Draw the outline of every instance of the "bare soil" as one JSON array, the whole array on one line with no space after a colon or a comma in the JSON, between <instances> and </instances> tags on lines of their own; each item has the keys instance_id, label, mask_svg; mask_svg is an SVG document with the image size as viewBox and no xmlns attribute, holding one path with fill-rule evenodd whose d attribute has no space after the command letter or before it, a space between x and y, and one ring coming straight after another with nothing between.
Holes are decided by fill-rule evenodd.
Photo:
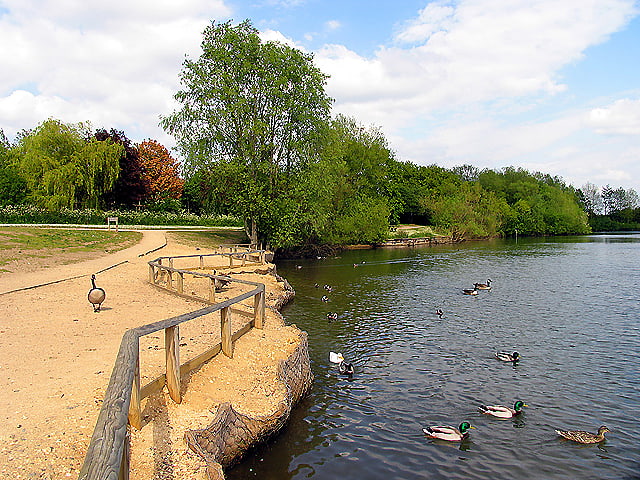
<instances>
[{"instance_id":1,"label":"bare soil","mask_svg":"<svg viewBox=\"0 0 640 480\"><path fill-rule=\"evenodd\" d=\"M211 251L192 245L183 245L170 238L168 243L164 231L145 231L142 239L136 246L94 258L85 258L85 252L67 252L77 262L62 264L45 260L13 265L13 272L0 274L0 478L56 479L77 477L93 430L123 333L130 328L192 311L202 307L202 302L174 296L151 286L147 281L149 260L161 256L210 253ZM216 405L227 400L244 413L258 415L271 413L285 393L276 376L278 363L292 352L297 344L299 331L295 326L286 326L278 314L269 309L264 330L254 329L236 342L233 359L220 355L182 382L183 402L178 406L163 392L143 402L144 427L132 433L131 478L136 479L204 478L204 462L186 447L183 436L186 429L203 427L210 423ZM181 361L200 353L207 343L219 341L219 316L180 329ZM162 373L164 358L163 339L152 335L141 340L142 384ZM91 273L97 273L97 284L106 290L107 297L100 312L95 314L87 299ZM283 284L273 276L244 273L242 277L267 284L267 301L272 303L282 294ZM235 294L230 290L219 294L219 301ZM235 272L251 270L239 266ZM237 330L241 323L239 318L234 325Z\"/></svg>"}]
</instances>

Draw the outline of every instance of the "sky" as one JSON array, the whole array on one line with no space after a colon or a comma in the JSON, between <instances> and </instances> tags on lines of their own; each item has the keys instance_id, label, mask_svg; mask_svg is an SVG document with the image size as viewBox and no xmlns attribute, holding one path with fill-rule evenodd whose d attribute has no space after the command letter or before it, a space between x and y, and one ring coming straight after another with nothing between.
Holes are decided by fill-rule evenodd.
<instances>
[{"instance_id":1,"label":"sky","mask_svg":"<svg viewBox=\"0 0 640 480\"><path fill-rule=\"evenodd\" d=\"M203 29L211 22L251 20L265 41L281 41L312 54L316 65L328 76L326 91L335 100L332 113L349 115L363 125L381 129L398 160L449 168L465 164L494 169L512 166L559 176L577 188L588 183L640 190L640 0L316 0L110 0L0 0L0 127L11 140L22 129L32 129L50 117L67 123L90 122L93 127L122 130L134 143L153 138L171 149L176 142L159 127L159 118L177 109L173 96L180 89L179 76L184 58L198 59Z\"/></svg>"}]
</instances>

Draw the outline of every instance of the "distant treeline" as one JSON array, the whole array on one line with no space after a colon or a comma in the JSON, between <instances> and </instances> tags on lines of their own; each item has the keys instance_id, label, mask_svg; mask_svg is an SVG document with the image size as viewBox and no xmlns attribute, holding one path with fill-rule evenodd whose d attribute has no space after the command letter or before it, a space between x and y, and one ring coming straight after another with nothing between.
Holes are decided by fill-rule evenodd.
<instances>
[{"instance_id":1,"label":"distant treeline","mask_svg":"<svg viewBox=\"0 0 640 480\"><path fill-rule=\"evenodd\" d=\"M448 169L434 165L422 166L396 160L379 129L364 128L351 118L339 116L327 124L317 140L314 156L289 169L258 171L250 175L231 163L218 163L215 168L201 168L179 177L176 162L162 146L152 141L159 153L154 163L168 163L172 168L152 170L141 158L141 145L132 145L123 132L99 130L90 134L77 126L50 119L32 130L22 133L13 144L3 137L0 146L0 205L14 205L0 210L0 221L20 223L103 223L105 215L117 215L130 224L234 224L246 202L255 202L261 238L275 247L291 248L307 244L343 244L379 242L387 237L390 225L401 223L415 223L434 226L439 233L459 239L511 235L517 230L521 235L552 235L590 232L582 194L558 178L510 167L498 171L478 169L469 165Z\"/></svg>"},{"instance_id":2,"label":"distant treeline","mask_svg":"<svg viewBox=\"0 0 640 480\"><path fill-rule=\"evenodd\" d=\"M634 189L625 189L621 187L615 189L608 185L601 188L588 182L578 192L581 203L589 216L589 224L595 232L612 231L635 231L640 230L640 198Z\"/></svg>"}]
</instances>

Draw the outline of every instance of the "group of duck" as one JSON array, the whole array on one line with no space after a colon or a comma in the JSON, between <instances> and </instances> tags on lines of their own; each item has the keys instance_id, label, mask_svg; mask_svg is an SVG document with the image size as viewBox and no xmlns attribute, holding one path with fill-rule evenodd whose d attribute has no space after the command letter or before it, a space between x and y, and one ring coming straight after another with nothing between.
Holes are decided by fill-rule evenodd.
<instances>
[{"instance_id":1,"label":"group of duck","mask_svg":"<svg viewBox=\"0 0 640 480\"><path fill-rule=\"evenodd\" d=\"M427 437L442 440L457 442L461 441L468 437L470 429L475 429L469 422L464 421L457 428L448 425L432 426L428 426L422 429L423 432ZM597 433L593 433L580 430L554 430L558 435L568 440L574 441L583 444L593 444L601 442L605 439L605 433L611 431L604 425L599 428ZM503 419L513 418L521 414L523 407L529 407L523 402L519 400L514 403L513 408L500 405L481 405L478 409L480 413ZM504 351L500 351L495 354L496 359L505 362L511 363L515 366L520 360L520 354L516 351L511 353ZM474 283L474 288L470 289L463 289L463 294L468 295L478 295L478 290L491 290L491 284L492 280L488 279L486 283ZM436 313L441 319L443 316L443 311L437 308Z\"/></svg>"},{"instance_id":2,"label":"group of duck","mask_svg":"<svg viewBox=\"0 0 640 480\"><path fill-rule=\"evenodd\" d=\"M428 426L422 429L423 433L429 438L454 442L461 442L468 437L470 429L476 429L469 422L463 421L457 428L449 425L438 425ZM554 430L558 435L568 440L583 444L593 444L601 442L605 439L605 433L611 431L605 426L601 426L596 434L580 430ZM510 419L521 415L524 407L529 407L523 401L518 400L514 403L513 408L501 405L480 405L477 410L483 414L502 419ZM353 364L346 361L342 353L329 352L329 362L337 364L339 373L352 377L355 371ZM516 352L499 351L494 354L497 360L516 366L521 359L520 353ZM491 290L492 279L487 279L487 283L474 283L474 289L463 289L464 295L477 295L479 290ZM330 311L327 315L328 321L334 321L338 319L338 314ZM444 314L443 310L439 308L435 311L439 318L443 318ZM329 292L333 289L328 285L324 285L324 289ZM328 299L326 295L321 298L325 303ZM319 288L318 283L314 287Z\"/></svg>"},{"instance_id":3,"label":"group of duck","mask_svg":"<svg viewBox=\"0 0 640 480\"><path fill-rule=\"evenodd\" d=\"M488 279L486 283L474 283L474 288L470 289L463 289L463 293L466 295L478 295L478 290L491 290L491 284L492 280Z\"/></svg>"},{"instance_id":4,"label":"group of duck","mask_svg":"<svg viewBox=\"0 0 640 480\"><path fill-rule=\"evenodd\" d=\"M469 422L464 421L457 428L449 425L429 426L422 429L423 433L430 438L454 442L460 442L464 440L468 437L470 429L475 429ZM601 426L595 434L590 432L579 430L554 430L558 435L568 440L583 444L593 444L601 442L605 439L605 433L611 431L605 426ZM503 419L510 419L521 415L523 411L523 407L528 407L528 405L518 399L514 404L513 408L501 405L481 405L477 408L480 413ZM516 365L521 358L518 352L512 352L500 351L495 354L496 359Z\"/></svg>"}]
</instances>

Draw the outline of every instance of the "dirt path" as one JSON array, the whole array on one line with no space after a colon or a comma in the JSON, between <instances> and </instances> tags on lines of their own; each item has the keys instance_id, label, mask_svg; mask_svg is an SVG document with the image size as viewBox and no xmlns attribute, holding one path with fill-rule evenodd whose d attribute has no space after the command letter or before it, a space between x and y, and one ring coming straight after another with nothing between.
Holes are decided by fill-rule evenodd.
<instances>
[{"instance_id":1,"label":"dirt path","mask_svg":"<svg viewBox=\"0 0 640 480\"><path fill-rule=\"evenodd\" d=\"M147 283L148 268L146 263L157 256L211 253L194 247L169 243L166 247L164 231L144 231L143 240L136 246L93 260L41 270L26 274L5 274L0 276L0 417L0 478L54 479L77 477L89 441L123 333L129 328L192 311L201 307L201 303L160 292ZM95 314L87 299L91 274L96 272L98 285L106 289L107 297L101 312ZM140 344L142 349L158 350L158 346ZM159 247L163 249L148 255L143 254ZM26 288L41 284L48 284L35 288ZM149 469L156 469L152 462Z\"/></svg>"}]
</instances>

